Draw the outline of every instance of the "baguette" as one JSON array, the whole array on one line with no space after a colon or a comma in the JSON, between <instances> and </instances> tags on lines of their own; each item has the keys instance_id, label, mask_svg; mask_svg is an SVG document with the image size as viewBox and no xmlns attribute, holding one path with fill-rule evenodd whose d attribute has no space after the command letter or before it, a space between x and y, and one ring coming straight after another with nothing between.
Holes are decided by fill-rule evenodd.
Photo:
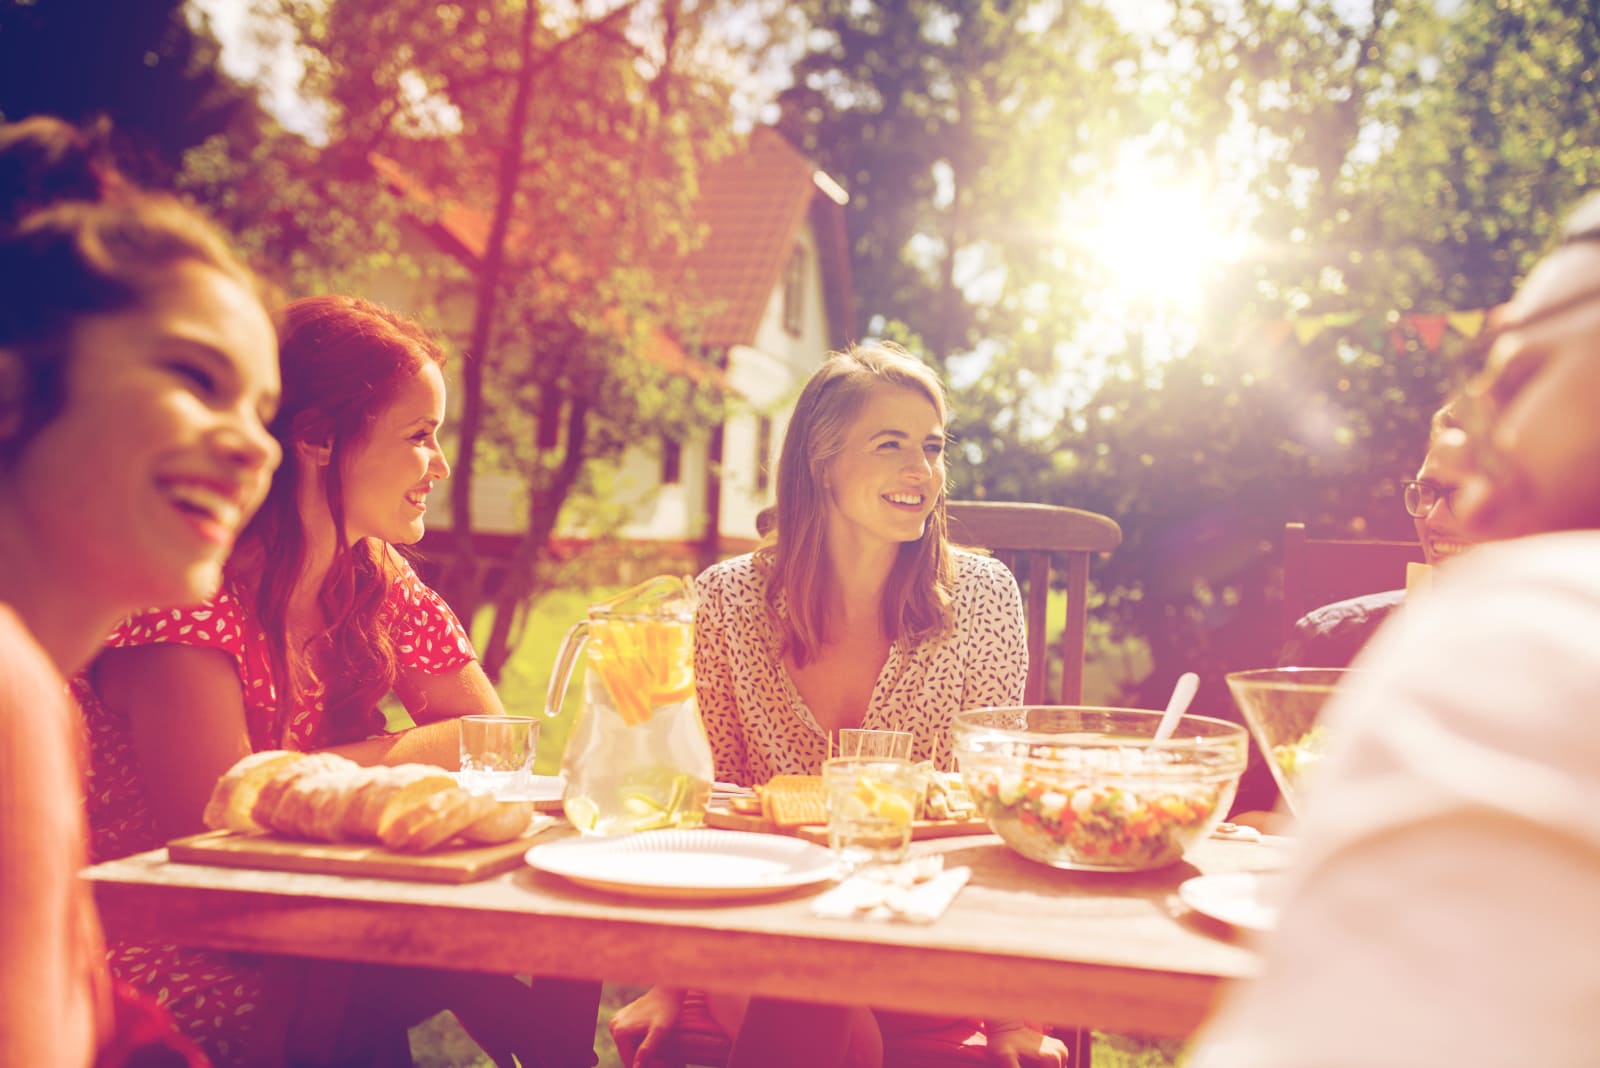
<instances>
[{"instance_id":1,"label":"baguette","mask_svg":"<svg viewBox=\"0 0 1600 1068\"><path fill-rule=\"evenodd\" d=\"M527 830L536 810L536 804L528 801L497 801L489 811L464 829L461 833L462 838L478 844L494 844L518 838Z\"/></svg>"},{"instance_id":2,"label":"baguette","mask_svg":"<svg viewBox=\"0 0 1600 1068\"><path fill-rule=\"evenodd\" d=\"M234 764L218 781L203 813L203 822L210 828L253 833L265 829L252 816L261 788L283 768L302 759L305 754L283 750L265 750L249 754Z\"/></svg>"},{"instance_id":3,"label":"baguette","mask_svg":"<svg viewBox=\"0 0 1600 1068\"><path fill-rule=\"evenodd\" d=\"M453 785L449 788L436 790L408 808L396 812L386 811L379 838L387 849L404 852L424 852L434 848L460 833L487 814L484 804L493 805L498 803L489 798L480 798Z\"/></svg>"},{"instance_id":4,"label":"baguette","mask_svg":"<svg viewBox=\"0 0 1600 1068\"><path fill-rule=\"evenodd\" d=\"M416 853L438 848L456 838L472 844L494 844L516 840L527 831L535 808L532 802L503 802L476 796L458 786L451 774L428 764L363 767L336 754L265 751L242 758L220 778L204 813L207 826L241 832L269 831L285 836L320 841L377 841L390 849Z\"/></svg>"},{"instance_id":5,"label":"baguette","mask_svg":"<svg viewBox=\"0 0 1600 1068\"><path fill-rule=\"evenodd\" d=\"M392 805L404 807L406 796L424 796L434 790L454 785L454 779L446 772L432 765L405 764L370 768L371 773L355 789L350 803L345 811L341 832L346 839L380 841L380 825L386 810Z\"/></svg>"}]
</instances>

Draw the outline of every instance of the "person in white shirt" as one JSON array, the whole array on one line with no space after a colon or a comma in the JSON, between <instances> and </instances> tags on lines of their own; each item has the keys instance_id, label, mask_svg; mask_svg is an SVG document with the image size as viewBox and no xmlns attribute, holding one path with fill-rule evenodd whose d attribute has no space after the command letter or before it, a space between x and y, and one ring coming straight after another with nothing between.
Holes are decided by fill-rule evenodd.
<instances>
[{"instance_id":1,"label":"person in white shirt","mask_svg":"<svg viewBox=\"0 0 1600 1068\"><path fill-rule=\"evenodd\" d=\"M1261 973L1233 990L1198 1039L1190 1068L1306 1068L1352 1064L1593 1066L1600 1053L1600 785L1600 419L1600 196L1575 211L1559 246L1530 273L1494 334L1486 369L1468 389L1463 425L1443 442L1460 484L1453 505L1468 532L1480 539L1511 539L1474 549L1384 629L1354 662L1363 674L1335 697L1326 714L1333 744L1301 822L1300 851L1282 889L1279 923L1264 943Z\"/></svg>"}]
</instances>

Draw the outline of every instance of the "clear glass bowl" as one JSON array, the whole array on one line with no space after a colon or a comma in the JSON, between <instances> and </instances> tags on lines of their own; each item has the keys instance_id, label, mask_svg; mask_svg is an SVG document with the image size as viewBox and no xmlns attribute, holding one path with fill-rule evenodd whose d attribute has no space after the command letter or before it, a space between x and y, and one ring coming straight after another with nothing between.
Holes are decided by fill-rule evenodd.
<instances>
[{"instance_id":1,"label":"clear glass bowl","mask_svg":"<svg viewBox=\"0 0 1600 1068\"><path fill-rule=\"evenodd\" d=\"M1185 716L1173 737L1159 744L1152 741L1162 713L1145 710L1075 706L1029 706L971 710L954 718L954 748L965 783L993 831L1024 857L1055 867L1099 871L1140 871L1176 863L1191 846L1207 837L1231 806L1248 753L1248 737L1242 726L1209 717Z\"/></svg>"},{"instance_id":2,"label":"clear glass bowl","mask_svg":"<svg viewBox=\"0 0 1600 1068\"><path fill-rule=\"evenodd\" d=\"M1225 676L1229 687L1290 811L1295 812L1302 801L1305 782L1321 759L1326 740L1319 720L1325 703L1345 677L1351 674L1349 669L1291 667L1235 672Z\"/></svg>"}]
</instances>

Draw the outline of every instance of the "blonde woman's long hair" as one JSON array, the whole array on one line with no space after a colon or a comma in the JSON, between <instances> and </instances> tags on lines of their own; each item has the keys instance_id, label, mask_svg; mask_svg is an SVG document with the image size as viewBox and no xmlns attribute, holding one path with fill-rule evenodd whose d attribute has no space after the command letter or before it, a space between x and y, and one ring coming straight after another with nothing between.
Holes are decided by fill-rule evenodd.
<instances>
[{"instance_id":1,"label":"blonde woman's long hair","mask_svg":"<svg viewBox=\"0 0 1600 1068\"><path fill-rule=\"evenodd\" d=\"M761 554L770 561L765 595L786 652L801 666L817 658L826 639L826 595L836 581L824 548L830 495L825 487L827 470L843 448L846 434L870 394L885 387L910 390L926 396L944 423L947 409L944 387L933 372L903 348L890 342L873 342L831 354L803 388L784 438L778 467L776 523ZM946 631L953 621L952 599L957 569L947 535L945 487L941 486L921 539L901 545L880 605L883 627L890 640L907 648Z\"/></svg>"}]
</instances>

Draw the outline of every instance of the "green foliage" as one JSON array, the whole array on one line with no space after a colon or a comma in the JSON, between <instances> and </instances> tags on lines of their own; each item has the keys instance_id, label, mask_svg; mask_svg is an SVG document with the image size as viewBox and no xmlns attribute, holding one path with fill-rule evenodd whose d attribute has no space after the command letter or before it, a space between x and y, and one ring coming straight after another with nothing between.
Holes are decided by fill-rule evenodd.
<instances>
[{"instance_id":1,"label":"green foliage","mask_svg":"<svg viewBox=\"0 0 1600 1068\"><path fill-rule=\"evenodd\" d=\"M390 287L403 278L425 306L406 308L445 333L455 351L459 405L450 496L454 529L471 529L472 482L487 467L524 478L527 529L510 563L481 652L492 675L505 663L528 601L557 579L546 546L569 498L587 496L625 449L714 421L720 397L682 367L698 355L702 310L684 298L682 259L701 239L694 210L700 169L733 146L727 74L751 63L722 32L735 5L665 3L647 17L627 4L605 12L521 2L436 3L431 0L285 0L306 72L300 91L328 116L324 144L311 145L260 122L190 153L189 187L218 208L293 291ZM461 543L462 558L442 572L440 589L463 616L475 616L484 593L471 546ZM757 52L773 39L756 37L747 49Z\"/></svg>"},{"instance_id":2,"label":"green foliage","mask_svg":"<svg viewBox=\"0 0 1600 1068\"><path fill-rule=\"evenodd\" d=\"M1051 501L1107 512L1123 525L1125 544L1094 569L1110 643L1143 638L1154 659L1144 698L1162 699L1179 671L1195 669L1211 682L1196 710L1232 713L1220 673L1273 660L1277 638L1275 562L1285 521L1373 536L1410 535L1392 486L1420 463L1429 413L1463 375L1457 345L1436 353L1388 329L1396 314L1486 307L1504 301L1600 163L1600 28L1584 5L1566 0L1469 0L1444 8L1425 0L1380 0L1376 3L1174 0L1171 23L1137 48L1088 5L1024 14L1007 5L812 3L805 5L828 33L797 69L797 87L784 95L784 122L850 187L863 326L917 339L956 384L952 481L959 496ZM1109 344L1089 331L1110 289L1053 223L1052 211L1081 191L1130 133L1243 193L1251 252L1210 272L1203 315L1188 324L1160 305L1142 309ZM1292 315L1333 313L1350 321L1307 342L1269 343L1260 323Z\"/></svg>"},{"instance_id":3,"label":"green foliage","mask_svg":"<svg viewBox=\"0 0 1600 1068\"><path fill-rule=\"evenodd\" d=\"M779 97L782 130L850 190L848 217L862 332L878 332L887 321L910 324L940 364L997 337L1037 365L1047 365L1060 326L1080 309L1074 263L1064 261L1052 240L1060 194L1073 188L1074 174L1136 123L1132 88L1138 55L1105 14L1091 5L957 4L928 0L883 5L840 0L809 0L799 6L813 24L813 48L794 68L795 85Z\"/></svg>"},{"instance_id":4,"label":"green foliage","mask_svg":"<svg viewBox=\"0 0 1600 1068\"><path fill-rule=\"evenodd\" d=\"M102 115L112 119L126 170L147 183L169 184L185 150L217 132L247 108L245 93L217 70L218 46L203 25L197 30L186 20L184 0L0 0L0 121L13 121L34 114L49 114L80 122Z\"/></svg>"}]
</instances>

